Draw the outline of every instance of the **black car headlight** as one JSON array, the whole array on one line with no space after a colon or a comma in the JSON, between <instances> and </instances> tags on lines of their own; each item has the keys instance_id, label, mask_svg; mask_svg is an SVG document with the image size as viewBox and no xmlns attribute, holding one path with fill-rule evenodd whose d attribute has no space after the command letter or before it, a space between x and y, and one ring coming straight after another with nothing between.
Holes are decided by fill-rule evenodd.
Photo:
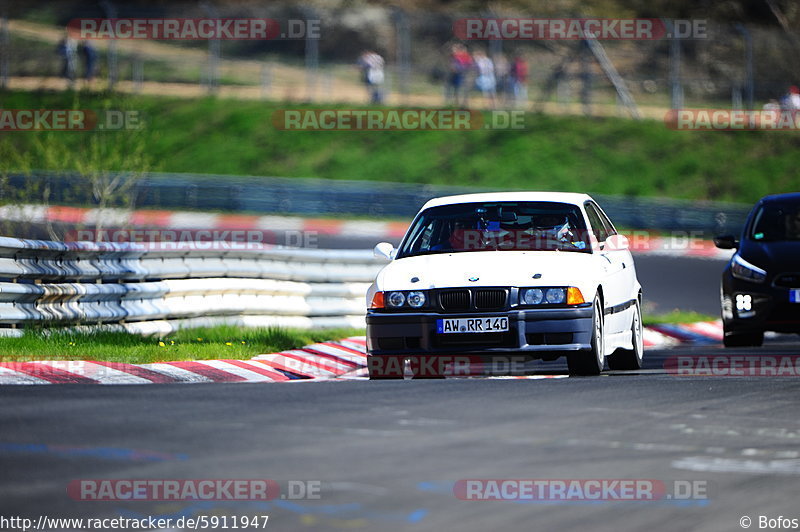
<instances>
[{"instance_id":1,"label":"black car headlight","mask_svg":"<svg viewBox=\"0 0 800 532\"><path fill-rule=\"evenodd\" d=\"M731 263L731 274L738 279L756 283L764 283L766 276L766 271L744 260L740 255L737 254L733 256Z\"/></svg>"}]
</instances>

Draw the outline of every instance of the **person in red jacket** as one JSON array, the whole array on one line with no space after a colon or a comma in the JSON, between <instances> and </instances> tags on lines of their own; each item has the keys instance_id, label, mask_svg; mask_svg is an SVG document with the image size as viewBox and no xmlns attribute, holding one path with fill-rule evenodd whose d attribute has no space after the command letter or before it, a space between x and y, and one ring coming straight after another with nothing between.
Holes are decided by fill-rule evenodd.
<instances>
[{"instance_id":1,"label":"person in red jacket","mask_svg":"<svg viewBox=\"0 0 800 532\"><path fill-rule=\"evenodd\" d=\"M515 55L512 63L510 75L514 100L518 107L523 107L527 102L527 84L529 71L528 70L528 63L519 50Z\"/></svg>"}]
</instances>

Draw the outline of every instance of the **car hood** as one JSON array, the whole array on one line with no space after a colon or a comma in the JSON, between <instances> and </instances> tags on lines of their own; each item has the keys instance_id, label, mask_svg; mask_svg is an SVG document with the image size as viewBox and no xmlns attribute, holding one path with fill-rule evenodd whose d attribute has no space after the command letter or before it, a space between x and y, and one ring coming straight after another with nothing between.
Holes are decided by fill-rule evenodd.
<instances>
[{"instance_id":1,"label":"car hood","mask_svg":"<svg viewBox=\"0 0 800 532\"><path fill-rule=\"evenodd\" d=\"M588 253L551 251L481 251L427 255L397 259L383 269L377 279L378 290L404 290L470 286L554 286L575 284L578 279L585 280L591 276L595 257ZM535 274L540 274L541 278L533 279Z\"/></svg>"},{"instance_id":2,"label":"car hood","mask_svg":"<svg viewBox=\"0 0 800 532\"><path fill-rule=\"evenodd\" d=\"M767 271L768 275L785 272L800 272L800 241L753 242L749 240L742 248L739 253L745 260Z\"/></svg>"}]
</instances>

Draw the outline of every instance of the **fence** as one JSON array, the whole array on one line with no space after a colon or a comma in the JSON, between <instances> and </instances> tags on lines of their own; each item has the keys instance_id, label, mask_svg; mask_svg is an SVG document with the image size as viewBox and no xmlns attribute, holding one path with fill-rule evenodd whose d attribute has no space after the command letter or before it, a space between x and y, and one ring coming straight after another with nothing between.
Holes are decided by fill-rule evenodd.
<instances>
[{"instance_id":1,"label":"fence","mask_svg":"<svg viewBox=\"0 0 800 532\"><path fill-rule=\"evenodd\" d=\"M119 17L267 17L283 22L294 20L319 22L319 37L254 41L211 40L203 41L97 41L97 87L112 87L122 91L177 95L215 93L240 97L317 101L368 101L355 64L362 49L376 49L387 61L385 91L391 104L442 105L449 44L457 40L454 24L462 17L554 17L577 16L551 6L520 10L449 13L386 7L327 7L318 2L312 7L285 2L220 4L213 9L208 2L186 3L176 6L103 1L98 3L75 3L37 12L35 4L7 3L4 22L0 21L0 84L21 88L65 88L66 80L60 79L64 67L56 49L66 23L74 18ZM624 84L641 107L661 110L649 115L661 119L665 108L718 106L753 107L785 93L790 84L799 84L796 24L778 24L784 16L764 14L746 26L730 22L730 9L710 5L701 21L707 33L706 38L604 41L602 45ZM599 114L616 113L617 91L598 60L569 40L467 40L470 50L483 49L496 57L522 54L530 64L529 99L558 107ZM680 10L666 7L648 10L649 16L670 17ZM475 90L473 104L486 104Z\"/></svg>"},{"instance_id":2,"label":"fence","mask_svg":"<svg viewBox=\"0 0 800 532\"><path fill-rule=\"evenodd\" d=\"M166 334L178 328L227 324L308 328L333 327L364 327L365 292L384 262L373 257L372 251L285 249L254 245L242 245L243 249L198 249L194 246L177 244L146 247L141 245L79 242L67 243L0 237L0 335L20 336L24 326L68 325L73 326L98 325L145 334Z\"/></svg>"},{"instance_id":3,"label":"fence","mask_svg":"<svg viewBox=\"0 0 800 532\"><path fill-rule=\"evenodd\" d=\"M411 219L425 202L434 197L484 191L488 190L467 187L360 181L267 177L250 177L182 174L150 174L133 185L127 206L154 209L191 209L199 211L219 211L258 214L280 214L302 216L366 216L374 218ZM751 206L724 202L706 202L658 198L594 195L617 226L628 228L667 231L696 231L711 234L725 232L740 233ZM47 190L49 203L60 205L91 205L95 203L90 185L78 176L37 173L32 176L10 175L6 186L18 190ZM36 198L31 197L26 202L35 202ZM0 186L0 198L4 192Z\"/></svg>"}]
</instances>

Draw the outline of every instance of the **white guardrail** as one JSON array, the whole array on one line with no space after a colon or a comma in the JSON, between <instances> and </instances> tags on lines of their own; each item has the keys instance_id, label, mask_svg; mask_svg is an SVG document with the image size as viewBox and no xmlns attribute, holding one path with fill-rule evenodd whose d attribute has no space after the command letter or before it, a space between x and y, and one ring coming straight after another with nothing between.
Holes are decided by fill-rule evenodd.
<instances>
[{"instance_id":1,"label":"white guardrail","mask_svg":"<svg viewBox=\"0 0 800 532\"><path fill-rule=\"evenodd\" d=\"M272 247L254 244L220 242L141 244L123 244L80 242L67 243L0 237L0 336L20 336L26 326L98 326L151 335L163 335L180 328L230 324L243 326L316 328L331 327L365 327L365 291L385 262L373 257L372 250L326 250Z\"/></svg>"}]
</instances>

